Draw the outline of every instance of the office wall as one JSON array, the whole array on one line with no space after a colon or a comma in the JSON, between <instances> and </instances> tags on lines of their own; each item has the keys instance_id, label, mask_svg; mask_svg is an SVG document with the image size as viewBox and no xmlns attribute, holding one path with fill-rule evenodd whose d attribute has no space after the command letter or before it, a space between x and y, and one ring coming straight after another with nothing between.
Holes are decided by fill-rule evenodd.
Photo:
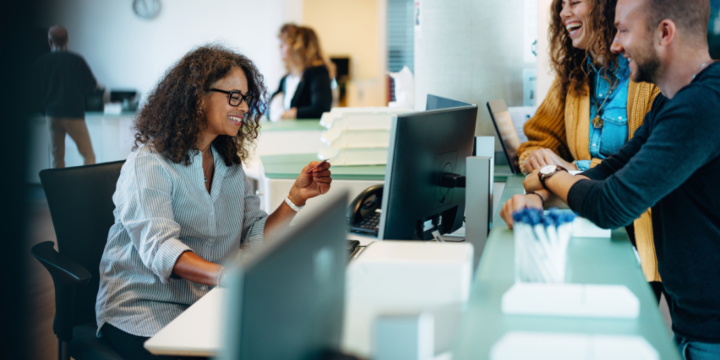
<instances>
[{"instance_id":1,"label":"office wall","mask_svg":"<svg viewBox=\"0 0 720 360\"><path fill-rule=\"evenodd\" d=\"M264 76L269 90L273 91L284 72L279 55L277 33L281 24L287 21L302 22L302 0L265 0L261 1L243 0L161 0L160 14L152 20L139 19L132 11L132 1L104 0L45 0L41 7L44 11L37 25L44 27L59 23L69 30L69 50L83 54L99 82L109 88L135 88L145 95L152 89L168 68L193 48L211 42L218 42L243 53L254 61Z\"/></svg>"},{"instance_id":2,"label":"office wall","mask_svg":"<svg viewBox=\"0 0 720 360\"><path fill-rule=\"evenodd\" d=\"M351 73L352 83L348 91L348 106L386 106L386 71L387 67L386 32L386 0L304 0L303 14L304 24L315 29L320 38L322 47L328 57L337 56L349 56L351 60Z\"/></svg>"},{"instance_id":3,"label":"office wall","mask_svg":"<svg viewBox=\"0 0 720 360\"><path fill-rule=\"evenodd\" d=\"M537 75L537 104L539 105L545 98L555 76L555 74L550 65L549 44L547 37L550 19L550 7L553 0L537 0L539 4L538 10L538 52Z\"/></svg>"},{"instance_id":4,"label":"office wall","mask_svg":"<svg viewBox=\"0 0 720 360\"><path fill-rule=\"evenodd\" d=\"M484 1L466 0L420 0L420 22L415 31L415 60L416 80L415 103L417 109L424 109L427 93L479 104L477 135L494 135L495 131L486 106L487 101L494 99L505 99L509 106L521 106L523 102L523 71L526 67L523 54L524 24L523 0ZM501 150L500 143L496 140L496 149ZM528 68L534 68L536 64L528 64Z\"/></svg>"}]
</instances>

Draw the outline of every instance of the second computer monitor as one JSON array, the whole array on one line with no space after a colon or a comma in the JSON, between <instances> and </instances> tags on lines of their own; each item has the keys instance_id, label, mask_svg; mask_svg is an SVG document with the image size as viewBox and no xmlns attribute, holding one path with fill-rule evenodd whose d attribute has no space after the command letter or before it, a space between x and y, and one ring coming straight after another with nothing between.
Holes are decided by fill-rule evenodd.
<instances>
[{"instance_id":1,"label":"second computer monitor","mask_svg":"<svg viewBox=\"0 0 720 360\"><path fill-rule=\"evenodd\" d=\"M394 118L392 123L382 203L382 213L379 226L379 239L400 240L429 240L433 238L432 232L436 230L441 234L453 232L462 226L465 209L465 197L464 180L467 157L472 155L477 113L477 105L472 105L399 115ZM451 185L453 179L459 180L455 186Z\"/></svg>"},{"instance_id":2,"label":"second computer monitor","mask_svg":"<svg viewBox=\"0 0 720 360\"><path fill-rule=\"evenodd\" d=\"M317 210L306 219L288 229L277 231L268 238L264 249L251 260L229 273L225 336L225 350L221 360L261 359L276 360L289 360L320 359L323 353L338 353L340 346L344 308L345 272L347 261L346 219L347 195L343 193L334 196L327 207Z\"/></svg>"}]
</instances>

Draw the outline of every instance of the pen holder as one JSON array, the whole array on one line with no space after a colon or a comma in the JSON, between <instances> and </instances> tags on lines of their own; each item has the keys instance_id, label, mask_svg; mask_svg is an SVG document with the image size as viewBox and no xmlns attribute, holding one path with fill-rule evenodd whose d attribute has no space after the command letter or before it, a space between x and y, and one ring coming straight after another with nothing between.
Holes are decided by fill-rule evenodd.
<instances>
[{"instance_id":1,"label":"pen holder","mask_svg":"<svg viewBox=\"0 0 720 360\"><path fill-rule=\"evenodd\" d=\"M524 209L513 214L514 221L515 257L515 274L516 282L551 283L565 283L565 278L567 255L567 248L572 232L572 224L575 214L567 212L559 212L553 208L545 217L541 209Z\"/></svg>"}]
</instances>

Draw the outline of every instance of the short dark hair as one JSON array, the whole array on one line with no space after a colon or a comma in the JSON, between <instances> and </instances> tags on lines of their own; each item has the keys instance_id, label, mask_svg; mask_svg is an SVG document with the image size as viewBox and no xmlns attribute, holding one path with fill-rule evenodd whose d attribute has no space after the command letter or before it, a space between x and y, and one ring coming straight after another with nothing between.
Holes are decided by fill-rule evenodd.
<instances>
[{"instance_id":1,"label":"short dark hair","mask_svg":"<svg viewBox=\"0 0 720 360\"><path fill-rule=\"evenodd\" d=\"M57 25L50 27L48 31L48 36L53 43L58 46L65 46L68 41L68 32L64 27Z\"/></svg>"},{"instance_id":2,"label":"short dark hair","mask_svg":"<svg viewBox=\"0 0 720 360\"><path fill-rule=\"evenodd\" d=\"M147 101L135 121L135 151L141 143L152 146L153 150L161 154L174 163L190 164L191 155L198 153L197 142L203 129L208 126L202 108L203 97L212 84L225 77L235 68L243 69L248 82L248 93L255 95L248 105L249 110L236 136L218 135L212 143L220 154L227 166L238 165L249 157L249 149L258 135L259 121L265 110L266 90L263 77L251 60L243 55L215 44L210 44L196 49L188 53L168 71L148 97Z\"/></svg>"},{"instance_id":3,"label":"short dark hair","mask_svg":"<svg viewBox=\"0 0 720 360\"><path fill-rule=\"evenodd\" d=\"M711 8L709 0L646 0L647 12L647 25L649 29L653 29L663 20L668 19L674 22L677 27L681 30L684 37L689 40L707 44L707 31Z\"/></svg>"}]
</instances>

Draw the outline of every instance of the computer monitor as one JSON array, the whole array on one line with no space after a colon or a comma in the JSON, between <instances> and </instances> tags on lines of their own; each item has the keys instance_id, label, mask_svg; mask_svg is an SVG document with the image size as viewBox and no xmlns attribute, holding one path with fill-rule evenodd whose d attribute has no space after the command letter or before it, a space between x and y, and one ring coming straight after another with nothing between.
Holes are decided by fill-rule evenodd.
<instances>
[{"instance_id":1,"label":"computer monitor","mask_svg":"<svg viewBox=\"0 0 720 360\"><path fill-rule=\"evenodd\" d=\"M507 160L513 174L517 174L522 173L519 164L517 151L520 145L520 141L509 113L508 109L504 100L500 99L501 100L490 100L487 104L488 109Z\"/></svg>"},{"instance_id":2,"label":"computer monitor","mask_svg":"<svg viewBox=\"0 0 720 360\"><path fill-rule=\"evenodd\" d=\"M426 110L434 110L466 106L472 106L473 104L463 102L456 100L451 99L442 97L435 95L428 94L426 104Z\"/></svg>"},{"instance_id":3,"label":"computer monitor","mask_svg":"<svg viewBox=\"0 0 720 360\"><path fill-rule=\"evenodd\" d=\"M267 238L266 248L246 263L229 272L225 338L223 359L229 360L252 359L288 360L297 359L319 359L324 352L339 352L341 340L345 287L345 272L347 261L346 218L347 196L344 192L331 198L328 206L313 213L300 223Z\"/></svg>"},{"instance_id":4,"label":"computer monitor","mask_svg":"<svg viewBox=\"0 0 720 360\"><path fill-rule=\"evenodd\" d=\"M437 230L441 234L454 232L462 226L465 212L465 200L464 177L466 173L466 158L472 154L477 114L477 105L471 105L398 115L393 118L392 122L378 234L378 239L403 240L428 240L433 239L432 231ZM447 184L441 185L446 175L450 176L449 180L462 180L463 184L452 187Z\"/></svg>"}]
</instances>

